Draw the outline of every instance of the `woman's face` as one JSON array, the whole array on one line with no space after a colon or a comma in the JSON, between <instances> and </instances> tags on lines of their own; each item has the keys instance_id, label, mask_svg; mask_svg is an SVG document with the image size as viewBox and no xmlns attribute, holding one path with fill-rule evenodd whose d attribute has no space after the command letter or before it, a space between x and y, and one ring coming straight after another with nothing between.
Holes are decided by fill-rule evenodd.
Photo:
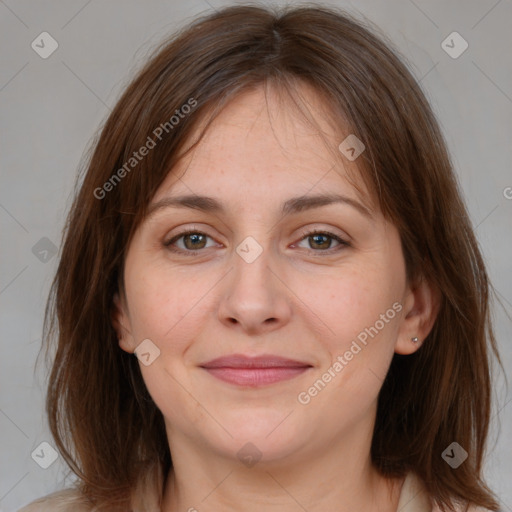
<instances>
[{"instance_id":1,"label":"woman's face","mask_svg":"<svg viewBox=\"0 0 512 512\"><path fill-rule=\"evenodd\" d=\"M415 296L406 283L404 262L398 231L372 208L369 197L360 197L346 178L346 169L357 164L340 155L336 161L314 127L304 123L291 105L280 103L272 93L266 100L262 89L239 96L216 119L198 147L171 172L152 200L151 215L139 226L127 253L124 278L127 301L116 298L117 309L116 326L125 333L119 345L130 353L136 349L144 381L154 401L164 416L172 452L187 440L198 450L209 450L224 457L268 461L306 457L344 439L371 438L377 397L394 352L409 353L416 350L409 338L425 336L429 327L420 323ZM326 122L321 103L309 89L301 89L317 121L335 147L343 141ZM323 196L346 198L328 202ZM226 357L217 364L207 363Z\"/></svg>"}]
</instances>

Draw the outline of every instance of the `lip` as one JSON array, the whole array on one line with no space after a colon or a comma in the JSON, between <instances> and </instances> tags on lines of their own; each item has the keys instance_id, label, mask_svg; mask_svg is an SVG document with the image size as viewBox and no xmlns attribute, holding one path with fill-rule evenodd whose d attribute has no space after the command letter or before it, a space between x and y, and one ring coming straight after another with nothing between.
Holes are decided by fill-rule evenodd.
<instances>
[{"instance_id":1,"label":"lip","mask_svg":"<svg viewBox=\"0 0 512 512\"><path fill-rule=\"evenodd\" d=\"M239 354L234 354L228 356L220 357L200 365L200 367L206 370L213 376L223 381L240 386L257 387L271 384L282 381L291 379L303 373L313 366L306 362L290 359L272 355L262 355L253 357Z\"/></svg>"}]
</instances>

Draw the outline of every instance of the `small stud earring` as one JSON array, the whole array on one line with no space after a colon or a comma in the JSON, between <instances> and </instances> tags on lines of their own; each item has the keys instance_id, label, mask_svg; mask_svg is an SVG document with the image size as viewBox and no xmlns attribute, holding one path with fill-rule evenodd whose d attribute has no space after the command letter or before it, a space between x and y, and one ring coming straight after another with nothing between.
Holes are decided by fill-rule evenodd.
<instances>
[{"instance_id":1,"label":"small stud earring","mask_svg":"<svg viewBox=\"0 0 512 512\"><path fill-rule=\"evenodd\" d=\"M413 343L416 343L420 340L416 337L412 337L411 340Z\"/></svg>"}]
</instances>

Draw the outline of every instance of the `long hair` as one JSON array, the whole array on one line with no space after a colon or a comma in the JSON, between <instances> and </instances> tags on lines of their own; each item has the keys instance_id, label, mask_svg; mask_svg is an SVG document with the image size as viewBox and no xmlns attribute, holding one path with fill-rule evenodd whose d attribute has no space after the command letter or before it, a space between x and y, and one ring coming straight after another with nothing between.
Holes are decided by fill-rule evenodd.
<instances>
[{"instance_id":1,"label":"long hair","mask_svg":"<svg viewBox=\"0 0 512 512\"><path fill-rule=\"evenodd\" d=\"M79 479L80 491L100 510L130 510L130 494L151 464L158 462L166 472L172 464L162 415L146 390L136 358L120 349L111 321L113 294L123 291L123 263L132 235L144 217L151 198L183 153L199 123L208 120L206 128L229 100L251 88L268 85L289 93L300 83L309 84L328 102L333 121L362 140L367 148L357 161L357 169L385 217L396 226L400 234L409 282L424 278L440 289L442 298L438 318L422 347L412 356L395 355L380 393L371 453L373 465L385 476L403 476L411 470L423 480L431 500L447 511L457 499L497 511L497 500L481 478L491 411L491 351L500 362L490 317L491 284L465 207L440 128L422 90L392 44L374 28L340 11L318 7L301 7L278 11L252 6L228 7L193 22L159 47L122 94L87 155L63 235L62 253L46 309L44 335L47 351L54 349L46 403L51 431L66 462ZM454 471L440 456L454 440L468 452L468 459Z\"/></svg>"}]
</instances>

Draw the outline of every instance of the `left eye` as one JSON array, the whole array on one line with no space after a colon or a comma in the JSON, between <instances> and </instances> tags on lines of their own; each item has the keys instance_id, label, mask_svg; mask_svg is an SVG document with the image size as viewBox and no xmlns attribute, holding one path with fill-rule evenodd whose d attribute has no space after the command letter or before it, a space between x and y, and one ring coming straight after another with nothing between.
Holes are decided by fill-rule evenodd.
<instances>
[{"instance_id":1,"label":"left eye","mask_svg":"<svg viewBox=\"0 0 512 512\"><path fill-rule=\"evenodd\" d=\"M338 241L338 246L348 246L349 244L338 236L332 233L321 231L314 231L305 234L301 240L301 242L305 240L309 239L309 248L317 248L326 251L332 249L331 244L332 240Z\"/></svg>"}]
</instances>

